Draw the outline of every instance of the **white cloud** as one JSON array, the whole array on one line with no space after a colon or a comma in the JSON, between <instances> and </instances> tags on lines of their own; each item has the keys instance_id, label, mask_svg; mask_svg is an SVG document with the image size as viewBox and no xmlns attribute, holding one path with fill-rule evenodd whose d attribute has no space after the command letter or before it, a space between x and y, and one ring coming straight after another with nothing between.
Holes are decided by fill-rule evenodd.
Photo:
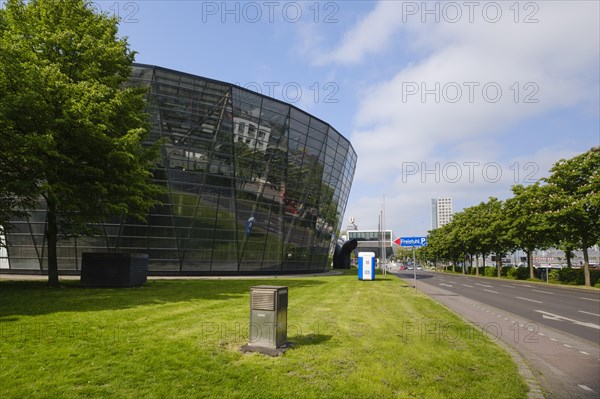
<instances>
[{"instance_id":1,"label":"white cloud","mask_svg":"<svg viewBox=\"0 0 600 399\"><path fill-rule=\"evenodd\" d=\"M421 23L419 15L409 17L398 13L398 6L382 0L372 12L344 35L340 45L322 59L328 62L349 65L361 62L366 67L370 65L367 56L378 53L383 57L404 51L427 55L417 61L409 60L392 77L364 86L351 140L359 156L353 191L347 213L356 217L360 227L361 219L371 219L370 213L379 214L372 207L384 193L394 207L387 214L399 225L424 231L429 227L429 198L447 195L454 197L456 204L473 205L492 196L505 197L510 195L510 186L538 167L537 177L545 176L549 167L559 158L573 155L573 149L556 147L552 144L562 140L549 131L546 141L537 144L534 154L519 158L506 153L507 149L528 143L528 131L513 131L526 121L555 112L581 106L585 110L598 101L599 42L599 2L537 2L538 9L525 9L525 3L520 3L519 23L514 23L513 2L502 4L503 17L498 23L488 23L476 11L473 24L463 19L457 23ZM413 162L431 169L438 162L441 167L449 162L479 162L481 166L494 161L501 167L504 176L498 182L481 177L472 181L450 182L442 176L440 182L432 181L434 171L422 179L402 181L402 162ZM533 10L538 23L521 23ZM517 138L517 142L506 142L506 135ZM502 95L494 102L498 87Z\"/></svg>"},{"instance_id":2,"label":"white cloud","mask_svg":"<svg viewBox=\"0 0 600 399\"><path fill-rule=\"evenodd\" d=\"M356 27L345 34L341 45L332 52L323 54L317 59L317 63L324 64L333 62L346 64L347 63L357 63L363 60L365 56L378 53L384 50L390 45L393 34L400 29L397 19L398 14L401 8L401 2L393 1L379 1L372 12L360 21Z\"/></svg>"}]
</instances>

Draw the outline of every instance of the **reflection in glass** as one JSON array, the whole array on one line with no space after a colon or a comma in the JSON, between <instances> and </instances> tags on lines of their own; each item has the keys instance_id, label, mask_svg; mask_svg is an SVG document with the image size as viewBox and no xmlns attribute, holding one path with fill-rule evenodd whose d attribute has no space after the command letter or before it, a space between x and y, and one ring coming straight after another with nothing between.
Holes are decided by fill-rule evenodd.
<instances>
[{"instance_id":1,"label":"reflection in glass","mask_svg":"<svg viewBox=\"0 0 600 399\"><path fill-rule=\"evenodd\" d=\"M80 237L61 240L58 247L59 269L79 269L82 252L148 252L150 272L193 274L314 272L328 270L328 258L345 209L356 165L357 156L349 141L326 123L290 105L229 84L153 66L134 65L131 85L148 86L147 108L152 129L148 136L148 144L162 140L161 155L156 161L155 180L167 188L162 204L151 209L146 224L127 218L111 217L98 226L102 234L96 237ZM46 268L44 235L45 212L43 203L27 219L14 221L15 229L6 235L11 245L8 250L11 268Z\"/></svg>"}]
</instances>

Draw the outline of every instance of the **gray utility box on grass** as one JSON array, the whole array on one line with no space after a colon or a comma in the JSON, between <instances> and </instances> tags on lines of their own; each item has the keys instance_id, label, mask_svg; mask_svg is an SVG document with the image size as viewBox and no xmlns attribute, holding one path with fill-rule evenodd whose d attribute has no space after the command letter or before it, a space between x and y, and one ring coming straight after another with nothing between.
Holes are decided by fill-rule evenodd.
<instances>
[{"instance_id":1,"label":"gray utility box on grass","mask_svg":"<svg viewBox=\"0 0 600 399\"><path fill-rule=\"evenodd\" d=\"M250 305L251 310L250 323L250 334L249 345L253 346L277 349L287 342L287 318L288 296L288 286L256 286L251 287L250 298L251 296Z\"/></svg>"}]
</instances>

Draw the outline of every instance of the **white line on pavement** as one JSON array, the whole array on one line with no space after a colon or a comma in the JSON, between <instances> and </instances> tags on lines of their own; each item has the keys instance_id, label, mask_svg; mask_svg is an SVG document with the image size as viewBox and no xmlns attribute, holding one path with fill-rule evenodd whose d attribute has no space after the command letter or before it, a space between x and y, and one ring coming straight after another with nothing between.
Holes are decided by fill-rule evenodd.
<instances>
[{"instance_id":1,"label":"white line on pavement","mask_svg":"<svg viewBox=\"0 0 600 399\"><path fill-rule=\"evenodd\" d=\"M577 312L586 314L600 317L600 314L584 311L579 311Z\"/></svg>"},{"instance_id":2,"label":"white line on pavement","mask_svg":"<svg viewBox=\"0 0 600 399\"><path fill-rule=\"evenodd\" d=\"M585 385L579 384L578 385L578 386L587 391L589 391L593 392L593 390Z\"/></svg>"},{"instance_id":3,"label":"white line on pavement","mask_svg":"<svg viewBox=\"0 0 600 399\"><path fill-rule=\"evenodd\" d=\"M498 292L496 291L485 289L483 290L491 293L498 294Z\"/></svg>"},{"instance_id":4,"label":"white line on pavement","mask_svg":"<svg viewBox=\"0 0 600 399\"><path fill-rule=\"evenodd\" d=\"M590 354L584 351L578 351L581 353L585 355L589 355Z\"/></svg>"},{"instance_id":5,"label":"white line on pavement","mask_svg":"<svg viewBox=\"0 0 600 399\"><path fill-rule=\"evenodd\" d=\"M542 302L543 304L543 302L535 300L522 297L517 296L516 298L519 299L528 301L541 304Z\"/></svg>"},{"instance_id":6,"label":"white line on pavement","mask_svg":"<svg viewBox=\"0 0 600 399\"><path fill-rule=\"evenodd\" d=\"M486 287L491 288L493 288L491 287L493 286L484 284L476 283L474 284L477 285Z\"/></svg>"},{"instance_id":7,"label":"white line on pavement","mask_svg":"<svg viewBox=\"0 0 600 399\"><path fill-rule=\"evenodd\" d=\"M447 284L443 283L439 283L440 286L446 286L451 288L454 286Z\"/></svg>"},{"instance_id":8,"label":"white line on pavement","mask_svg":"<svg viewBox=\"0 0 600 399\"><path fill-rule=\"evenodd\" d=\"M577 320L554 314L541 310L534 310L535 312L542 313L543 320L544 319L548 319L558 321L569 321L577 325L579 325L600 330L600 325L599 325L592 323L586 322L582 322Z\"/></svg>"},{"instance_id":9,"label":"white line on pavement","mask_svg":"<svg viewBox=\"0 0 600 399\"><path fill-rule=\"evenodd\" d=\"M592 301L600 302L600 300L599 299L595 299L591 298L580 297L580 299L582 299Z\"/></svg>"},{"instance_id":10,"label":"white line on pavement","mask_svg":"<svg viewBox=\"0 0 600 399\"><path fill-rule=\"evenodd\" d=\"M465 284L461 284L464 286L472 288L474 287L471 285Z\"/></svg>"},{"instance_id":11,"label":"white line on pavement","mask_svg":"<svg viewBox=\"0 0 600 399\"><path fill-rule=\"evenodd\" d=\"M501 286L511 288L516 288L514 286L501 284Z\"/></svg>"},{"instance_id":12,"label":"white line on pavement","mask_svg":"<svg viewBox=\"0 0 600 399\"><path fill-rule=\"evenodd\" d=\"M541 290L537 290L533 289L531 291L542 293L550 294L554 294L551 292Z\"/></svg>"}]
</instances>

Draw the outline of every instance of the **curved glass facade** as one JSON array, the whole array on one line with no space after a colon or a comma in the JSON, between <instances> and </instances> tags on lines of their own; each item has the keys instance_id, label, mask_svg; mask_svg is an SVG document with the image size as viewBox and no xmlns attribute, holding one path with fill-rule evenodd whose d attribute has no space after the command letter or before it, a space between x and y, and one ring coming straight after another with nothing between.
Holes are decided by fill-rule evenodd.
<instances>
[{"instance_id":1,"label":"curved glass facade","mask_svg":"<svg viewBox=\"0 0 600 399\"><path fill-rule=\"evenodd\" d=\"M155 179L168 189L162 204L151 210L146 223L115 218L102 224L104 237L61 240L58 247L59 269L77 270L80 266L82 252L140 252L149 254L149 271L179 274L223 274L307 272L323 271L328 268L328 258L346 206L356 165L357 156L349 141L328 124L288 104L233 85L158 67L135 64L131 84L149 86L148 109L153 126L148 141L165 140L155 172ZM15 228L9 235L8 262L10 269L45 269L44 221L45 213L42 206L26 220L14 222Z\"/></svg>"}]
</instances>

